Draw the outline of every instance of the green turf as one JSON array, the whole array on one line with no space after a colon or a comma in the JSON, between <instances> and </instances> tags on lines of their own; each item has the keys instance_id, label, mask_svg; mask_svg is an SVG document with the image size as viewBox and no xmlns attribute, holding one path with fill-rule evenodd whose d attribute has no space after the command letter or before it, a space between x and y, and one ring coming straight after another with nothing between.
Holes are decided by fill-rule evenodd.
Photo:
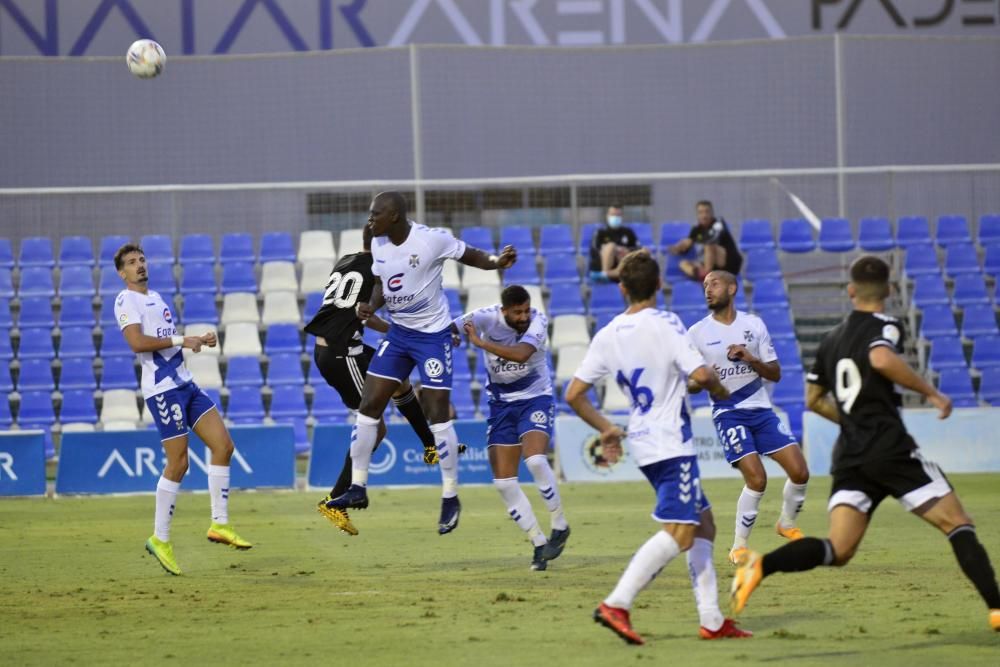
<instances>
[{"instance_id":1,"label":"green turf","mask_svg":"<svg viewBox=\"0 0 1000 667\"><path fill-rule=\"evenodd\" d=\"M774 576L755 594L741 622L757 634L752 640L705 642L696 639L697 621L684 562L675 560L638 599L632 619L649 644L631 648L591 620L592 609L610 591L634 550L656 529L649 517L653 495L645 484L564 485L565 506L574 531L566 552L543 573L529 572L530 549L491 488L464 488L462 526L449 537L436 535L437 493L432 489L372 491L372 509L355 514L362 535L351 538L334 529L313 510L319 493L234 493L231 503L234 525L257 546L245 553L207 542L208 496L181 495L172 536L184 577L169 577L142 549L152 523L153 497L0 500L0 661L4 664L150 664L504 665L618 665L650 660L677 665L741 665L762 663L872 665L997 665L1000 635L989 631L984 606L957 566L945 538L889 501L880 509L859 555L847 570L821 569L807 574ZM1000 476L956 475L952 480L980 526L980 538L1000 565ZM731 569L725 562L739 482L712 481L705 483L721 529L715 556L721 587L728 591ZM779 508L780 481L776 479L764 502L752 545L766 550L781 544L770 528ZM827 479L816 479L801 522L806 533L824 533ZM547 528L547 516L532 488L527 491Z\"/></svg>"}]
</instances>

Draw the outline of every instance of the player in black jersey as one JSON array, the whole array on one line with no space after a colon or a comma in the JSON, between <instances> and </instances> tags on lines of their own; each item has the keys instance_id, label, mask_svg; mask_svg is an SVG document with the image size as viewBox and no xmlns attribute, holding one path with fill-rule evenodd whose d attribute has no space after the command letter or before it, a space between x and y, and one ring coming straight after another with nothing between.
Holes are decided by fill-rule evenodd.
<instances>
[{"instance_id":1,"label":"player in black jersey","mask_svg":"<svg viewBox=\"0 0 1000 667\"><path fill-rule=\"evenodd\" d=\"M988 605L990 627L1000 632L1000 593L988 555L977 537L973 523L939 466L922 458L915 441L907 432L900 416L901 399L894 384L924 395L944 419L951 415L952 401L920 377L902 359L904 332L901 321L884 313L884 302L889 293L889 267L882 259L865 255L852 264L848 292L855 310L822 340L808 380L806 403L811 410L842 427L832 456L832 487L829 505L829 538L806 537L762 556L750 551L737 571L732 586L732 610L739 612L762 579L772 573L806 571L821 565L845 566L854 556L878 504L889 495L895 498L907 509L946 534L961 568Z\"/></svg>"},{"instance_id":2,"label":"player in black jersey","mask_svg":"<svg viewBox=\"0 0 1000 667\"><path fill-rule=\"evenodd\" d=\"M362 338L364 325L383 333L388 332L389 324L375 315L364 322L357 318L356 305L369 299L376 279L372 273L371 236L369 227L365 226L363 233L363 251L342 257L332 270L325 292L322 306L305 328L306 332L316 337L314 360L325 381L338 392L347 407L355 411L359 408L366 374L374 349L364 344ZM424 446L424 462L430 464L437 463L437 452L433 435L411 384L407 380L397 388L392 401L410 424ZM359 533L344 509L327 508L326 502L344 493L351 484L351 459L349 449L338 480L328 495L318 503L317 509L340 529L352 535ZM383 421L379 427L379 442L385 436L386 428Z\"/></svg>"}]
</instances>

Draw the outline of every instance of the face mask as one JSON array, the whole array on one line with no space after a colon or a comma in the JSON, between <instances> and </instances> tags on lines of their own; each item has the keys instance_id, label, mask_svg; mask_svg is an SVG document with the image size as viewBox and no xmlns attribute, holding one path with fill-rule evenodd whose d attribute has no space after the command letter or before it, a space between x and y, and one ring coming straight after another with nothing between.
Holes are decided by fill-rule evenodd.
<instances>
[{"instance_id":1,"label":"face mask","mask_svg":"<svg viewBox=\"0 0 1000 667\"><path fill-rule=\"evenodd\" d=\"M607 223L609 227L614 228L619 228L622 224L623 220L621 216L607 216Z\"/></svg>"}]
</instances>

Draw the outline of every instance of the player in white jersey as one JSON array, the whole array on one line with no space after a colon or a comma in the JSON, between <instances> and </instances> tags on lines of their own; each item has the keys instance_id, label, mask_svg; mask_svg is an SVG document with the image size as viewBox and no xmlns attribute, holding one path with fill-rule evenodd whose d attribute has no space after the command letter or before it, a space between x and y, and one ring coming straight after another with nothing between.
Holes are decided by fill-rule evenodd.
<instances>
[{"instance_id":1,"label":"player in white jersey","mask_svg":"<svg viewBox=\"0 0 1000 667\"><path fill-rule=\"evenodd\" d=\"M689 334L699 351L714 368L731 394L727 400L712 399L713 420L727 461L741 471L745 484L737 503L734 542L728 558L736 565L747 551L747 542L758 513L768 479L760 455L768 455L784 469L788 477L784 486L782 511L776 526L777 533L788 540L802 539L803 535L795 522L804 502L809 474L807 465L796 438L774 412L764 381L779 382L781 370L766 324L758 317L735 309L734 298L737 287L736 277L725 271L717 270L709 273L704 280L705 296L711 314L691 327ZM696 385L692 391L701 391Z\"/></svg>"},{"instance_id":2,"label":"player in white jersey","mask_svg":"<svg viewBox=\"0 0 1000 667\"><path fill-rule=\"evenodd\" d=\"M700 620L700 636L705 639L749 637L752 633L739 629L731 619L724 618L718 606L718 594L712 556L715 527L709 504L702 492L690 421L684 404L688 379L699 383L721 400L730 394L691 343L683 325L675 314L656 310L656 294L661 285L659 265L645 250L628 254L621 264L620 287L630 306L596 334L581 365L566 392L566 400L584 421L600 432L603 456L613 464L621 457L624 432L593 407L586 392L603 377L612 376L631 399L628 435L630 453L655 490L657 501L652 517L663 527L637 551L613 591L594 612L594 619L631 644L644 644L644 639L632 628L629 611L637 594L672 560L685 550Z\"/></svg>"},{"instance_id":3,"label":"player in white jersey","mask_svg":"<svg viewBox=\"0 0 1000 667\"><path fill-rule=\"evenodd\" d=\"M115 317L127 342L140 359L142 368L141 391L159 431L167 460L156 489L154 533L146 542L146 549L170 574L181 575L170 540L170 530L178 490L188 467L188 431L193 430L212 452L208 473L212 520L206 536L210 541L229 545L238 549L249 549L253 545L236 534L228 519L228 499L230 483L230 462L234 449L233 442L213 402L194 382L183 362L182 347L197 353L204 346L214 347L217 343L216 333L210 332L198 337L178 335L171 310L157 292L148 289L147 262L141 247L127 243L117 251L114 258L115 266L126 287L115 300Z\"/></svg>"},{"instance_id":4,"label":"player in white jersey","mask_svg":"<svg viewBox=\"0 0 1000 667\"><path fill-rule=\"evenodd\" d=\"M487 430L487 443L494 484L506 505L508 513L518 526L527 533L534 548L531 570L545 570L548 562L562 553L570 533L563 511L555 477L546 456L553 429L554 405L546 348L548 321L544 314L532 308L529 293L521 285L510 285L502 291L500 304L473 311L456 321L463 329L472 345L485 351L490 413ZM551 518L551 535L548 541L540 529L530 503L518 482L518 467L522 457L533 477Z\"/></svg>"},{"instance_id":5,"label":"player in white jersey","mask_svg":"<svg viewBox=\"0 0 1000 667\"><path fill-rule=\"evenodd\" d=\"M437 532L444 535L458 527L461 505L458 498L458 440L450 416L450 394L452 379L452 326L447 299L442 288L442 265L451 258L473 268L488 270L507 268L516 262L516 249L507 245L498 257L468 246L446 230L430 228L408 221L405 198L399 192L382 192L371 203L368 224L374 238L371 249L373 258L372 271L378 278L369 303L358 303L358 317L364 321L384 305L390 314L393 324L386 339L380 344L368 368L351 442L352 484L345 493L327 502L327 507L333 509L362 509L368 506L366 488L372 451L378 438L379 419L396 389L408 377L415 366L419 369L422 387L421 401L435 438L442 478L442 503Z\"/></svg>"}]
</instances>

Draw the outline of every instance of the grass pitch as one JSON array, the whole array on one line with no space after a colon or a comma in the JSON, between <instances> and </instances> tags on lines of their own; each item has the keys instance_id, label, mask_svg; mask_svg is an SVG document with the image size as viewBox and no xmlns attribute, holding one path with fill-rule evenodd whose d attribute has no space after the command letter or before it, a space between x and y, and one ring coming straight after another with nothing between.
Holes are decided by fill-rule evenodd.
<instances>
[{"instance_id":1,"label":"grass pitch","mask_svg":"<svg viewBox=\"0 0 1000 667\"><path fill-rule=\"evenodd\" d=\"M848 568L770 577L753 597L740 622L757 634L750 640L701 641L685 563L675 559L638 599L632 621L649 644L632 648L590 619L591 611L613 586L634 551L657 528L649 517L654 498L646 483L562 485L564 504L574 532L565 553L544 572L529 572L531 550L492 488L464 488L461 527L450 536L437 536L438 493L434 489L372 490L372 509L353 514L361 535L353 538L337 531L313 509L322 493L234 493L230 504L234 526L257 546L241 553L206 541L208 496L181 494L172 535L184 577L169 577L142 548L152 524L153 497L0 500L0 653L3 664L157 664L538 665L612 665L675 661L696 665L796 664L997 665L1000 635L989 631L984 606L959 569L945 538L889 500L880 508L858 556ZM1000 565L1000 475L956 475L951 479L979 526L979 535L996 565ZM732 569L726 561L739 482L706 481L719 528L715 554L724 611ZM770 527L779 514L781 479L772 480L751 545L766 551L782 543ZM814 479L801 524L807 534L825 534L828 478ZM527 491L546 530L548 517L533 488Z\"/></svg>"}]
</instances>

